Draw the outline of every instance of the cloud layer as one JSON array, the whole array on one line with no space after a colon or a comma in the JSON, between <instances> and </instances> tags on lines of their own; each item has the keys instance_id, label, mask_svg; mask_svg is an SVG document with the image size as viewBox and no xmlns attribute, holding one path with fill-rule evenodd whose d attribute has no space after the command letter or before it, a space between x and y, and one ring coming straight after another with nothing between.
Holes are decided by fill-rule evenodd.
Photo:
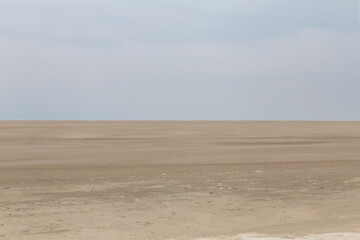
<instances>
[{"instance_id":1,"label":"cloud layer","mask_svg":"<svg viewBox=\"0 0 360 240\"><path fill-rule=\"evenodd\" d=\"M0 119L213 119L226 119L230 120L255 119L359 120L360 87L358 1L319 0L315 1L258 0L246 1L231 0L221 1L210 0L154 1L135 0L129 1L67 1L52 1L2 0L0 7Z\"/></svg>"}]
</instances>

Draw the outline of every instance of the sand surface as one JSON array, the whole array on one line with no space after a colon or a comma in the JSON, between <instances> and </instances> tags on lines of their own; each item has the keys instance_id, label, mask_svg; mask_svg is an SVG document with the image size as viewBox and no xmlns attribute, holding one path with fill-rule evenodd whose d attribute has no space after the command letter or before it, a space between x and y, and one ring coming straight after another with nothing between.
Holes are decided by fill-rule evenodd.
<instances>
[{"instance_id":1,"label":"sand surface","mask_svg":"<svg viewBox=\"0 0 360 240\"><path fill-rule=\"evenodd\" d=\"M282 240L286 239L303 240L360 240L360 122L166 122L42 121L0 121L0 240L74 239L85 240L96 239L117 240L121 239L178 240L222 240Z\"/></svg>"}]
</instances>

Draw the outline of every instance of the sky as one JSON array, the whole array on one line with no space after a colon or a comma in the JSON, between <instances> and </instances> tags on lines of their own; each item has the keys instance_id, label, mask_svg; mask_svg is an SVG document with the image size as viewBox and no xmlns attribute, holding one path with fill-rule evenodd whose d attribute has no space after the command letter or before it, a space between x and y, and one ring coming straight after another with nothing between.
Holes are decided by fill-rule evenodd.
<instances>
[{"instance_id":1,"label":"sky","mask_svg":"<svg viewBox=\"0 0 360 240\"><path fill-rule=\"evenodd\" d=\"M0 0L0 120L360 120L360 55L359 0L126 0Z\"/></svg>"}]
</instances>

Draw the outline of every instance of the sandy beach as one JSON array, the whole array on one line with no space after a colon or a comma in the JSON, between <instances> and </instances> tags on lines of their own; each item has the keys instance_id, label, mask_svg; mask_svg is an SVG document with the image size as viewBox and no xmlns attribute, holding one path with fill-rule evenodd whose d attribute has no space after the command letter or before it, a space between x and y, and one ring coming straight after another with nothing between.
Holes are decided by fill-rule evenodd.
<instances>
[{"instance_id":1,"label":"sandy beach","mask_svg":"<svg viewBox=\"0 0 360 240\"><path fill-rule=\"evenodd\" d=\"M126 239L131 240L222 240L288 240L360 240L360 122L312 122L178 121L0 121L0 240L74 239L79 240L99 239L110 240Z\"/></svg>"}]
</instances>

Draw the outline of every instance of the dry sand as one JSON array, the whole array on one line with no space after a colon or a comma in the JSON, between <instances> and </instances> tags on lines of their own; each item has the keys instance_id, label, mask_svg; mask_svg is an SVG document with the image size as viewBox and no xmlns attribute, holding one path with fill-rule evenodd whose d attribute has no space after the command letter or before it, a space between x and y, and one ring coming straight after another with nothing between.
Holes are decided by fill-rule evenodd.
<instances>
[{"instance_id":1,"label":"dry sand","mask_svg":"<svg viewBox=\"0 0 360 240\"><path fill-rule=\"evenodd\" d=\"M203 239L218 240L222 239L275 240L283 239L308 240L312 239L341 240L360 240L360 122L155 122L131 122L23 121L0 121L0 240L76 239L82 240L97 239L115 240L124 239L168 240Z\"/></svg>"}]
</instances>

